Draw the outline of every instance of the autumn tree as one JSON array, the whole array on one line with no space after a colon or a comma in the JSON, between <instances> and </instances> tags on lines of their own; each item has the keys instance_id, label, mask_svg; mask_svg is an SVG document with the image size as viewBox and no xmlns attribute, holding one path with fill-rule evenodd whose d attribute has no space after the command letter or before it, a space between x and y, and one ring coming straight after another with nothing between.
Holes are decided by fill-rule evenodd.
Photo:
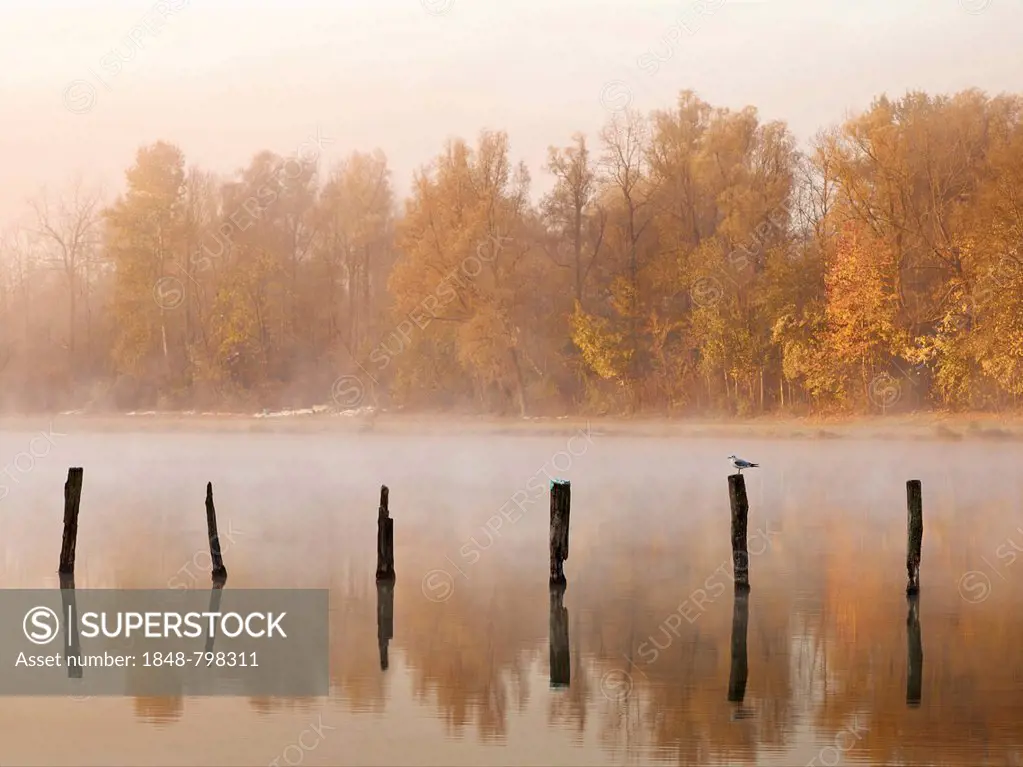
<instances>
[{"instance_id":1,"label":"autumn tree","mask_svg":"<svg viewBox=\"0 0 1023 767\"><path fill-rule=\"evenodd\" d=\"M541 209L548 236L552 242L548 244L552 259L559 267L571 269L575 299L584 308L589 298L586 288L587 281L600 256L607 222L607 214L597 199L599 189L596 171L584 134L578 133L573 136L571 145L563 148L549 147L545 170L555 177L555 187L541 202ZM568 258L560 258L562 251L567 251Z\"/></svg>"},{"instance_id":2,"label":"autumn tree","mask_svg":"<svg viewBox=\"0 0 1023 767\"><path fill-rule=\"evenodd\" d=\"M366 357L384 329L382 315L389 307L387 280L395 260L394 242L396 210L389 169L383 151L377 150L372 153L353 153L333 169L321 193L317 211L319 235L315 249L314 273L320 290L325 291L325 300L318 305L314 325L324 331L323 343L329 348L340 345L350 357Z\"/></svg>"},{"instance_id":3,"label":"autumn tree","mask_svg":"<svg viewBox=\"0 0 1023 767\"><path fill-rule=\"evenodd\" d=\"M528 209L528 174L523 166L512 166L507 137L504 133L484 132L474 149L461 140L453 141L431 168L419 172L399 230L399 258L390 282L396 305L396 319L411 318L426 345L408 335L412 328L386 338L388 362L393 358L402 374L398 383L407 387L413 382L433 389L440 384L462 389L482 403L495 398L500 408L512 404L520 414L525 414L530 334L537 319L529 309L544 266L523 233ZM444 380L425 366L422 353L428 352L446 361L449 372ZM420 352L403 353L408 345Z\"/></svg>"},{"instance_id":4,"label":"autumn tree","mask_svg":"<svg viewBox=\"0 0 1023 767\"><path fill-rule=\"evenodd\" d=\"M185 384L186 357L180 334L181 323L175 311L183 298L180 279L176 274L186 260L184 196L184 156L178 148L164 141L139 149L135 164L126 174L128 189L104 214L106 223L106 254L114 269L115 283L112 309L117 329L113 352L117 370L147 385L168 387L172 391Z\"/></svg>"}]
</instances>

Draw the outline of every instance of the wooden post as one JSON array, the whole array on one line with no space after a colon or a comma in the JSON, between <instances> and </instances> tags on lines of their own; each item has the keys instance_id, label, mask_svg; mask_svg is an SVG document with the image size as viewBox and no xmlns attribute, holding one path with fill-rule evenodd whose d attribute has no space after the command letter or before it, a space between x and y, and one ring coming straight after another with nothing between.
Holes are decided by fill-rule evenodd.
<instances>
[{"instance_id":1,"label":"wooden post","mask_svg":"<svg viewBox=\"0 0 1023 767\"><path fill-rule=\"evenodd\" d=\"M907 563L908 582L906 591L908 595L918 594L919 590L919 581L923 527L922 496L921 480L908 480L907 484L908 526Z\"/></svg>"},{"instance_id":2,"label":"wooden post","mask_svg":"<svg viewBox=\"0 0 1023 767\"><path fill-rule=\"evenodd\" d=\"M68 575L74 574L79 510L83 479L83 468L78 468L69 468L68 475L64 488L64 523L61 552L58 573Z\"/></svg>"},{"instance_id":3,"label":"wooden post","mask_svg":"<svg viewBox=\"0 0 1023 767\"><path fill-rule=\"evenodd\" d=\"M223 564L216 519L213 497L212 482L207 483L205 504L213 579L226 579L227 571Z\"/></svg>"},{"instance_id":4,"label":"wooden post","mask_svg":"<svg viewBox=\"0 0 1023 767\"><path fill-rule=\"evenodd\" d=\"M734 595L732 632L731 637L731 664L728 688L728 701L742 703L744 698L748 675L747 638L748 628L748 592L739 592Z\"/></svg>"},{"instance_id":5,"label":"wooden post","mask_svg":"<svg viewBox=\"0 0 1023 767\"><path fill-rule=\"evenodd\" d=\"M393 520L389 516L389 510L388 506L389 492L387 486L381 486L380 497L380 503L378 511L377 552L377 561L376 578L377 582L394 582L396 578L394 568L394 553Z\"/></svg>"},{"instance_id":6,"label":"wooden post","mask_svg":"<svg viewBox=\"0 0 1023 767\"><path fill-rule=\"evenodd\" d=\"M568 560L569 550L569 541L571 486L568 480L552 480L550 487L550 586L566 586L567 582L563 570L563 562Z\"/></svg>"},{"instance_id":7,"label":"wooden post","mask_svg":"<svg viewBox=\"0 0 1023 767\"><path fill-rule=\"evenodd\" d=\"M731 514L731 544L733 561L734 585L736 591L749 591L749 560L747 540L748 516L748 502L745 484L743 476L739 473L728 476L728 483Z\"/></svg>"},{"instance_id":8,"label":"wooden post","mask_svg":"<svg viewBox=\"0 0 1023 767\"><path fill-rule=\"evenodd\" d=\"M923 657L921 631L919 617L918 595L911 595L906 598L908 603L907 628L908 664L906 702L909 707L918 707L921 702Z\"/></svg>"},{"instance_id":9,"label":"wooden post","mask_svg":"<svg viewBox=\"0 0 1023 767\"><path fill-rule=\"evenodd\" d=\"M62 604L62 616L71 616L70 621L65 619L60 621L63 625L64 643L64 663L67 668L68 678L82 678L80 640L78 626L78 614L75 593L75 584L73 574L63 573L59 576Z\"/></svg>"},{"instance_id":10,"label":"wooden post","mask_svg":"<svg viewBox=\"0 0 1023 767\"><path fill-rule=\"evenodd\" d=\"M388 645L393 636L393 612L394 582L382 581L377 583L377 593L378 597L377 610L378 645L381 671L387 670L389 664L388 659Z\"/></svg>"},{"instance_id":11,"label":"wooden post","mask_svg":"<svg viewBox=\"0 0 1023 767\"><path fill-rule=\"evenodd\" d=\"M550 590L550 607L549 630L550 656L550 684L552 688L568 687L570 683L570 661L568 612L562 603L565 591L565 586L552 586Z\"/></svg>"}]
</instances>

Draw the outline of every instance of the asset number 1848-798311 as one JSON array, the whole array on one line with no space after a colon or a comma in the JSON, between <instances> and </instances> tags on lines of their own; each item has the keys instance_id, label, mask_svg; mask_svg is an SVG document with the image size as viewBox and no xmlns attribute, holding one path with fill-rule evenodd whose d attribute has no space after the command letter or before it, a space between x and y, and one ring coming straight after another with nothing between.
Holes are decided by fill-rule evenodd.
<instances>
[{"instance_id":1,"label":"asset number 1848-798311","mask_svg":"<svg viewBox=\"0 0 1023 767\"><path fill-rule=\"evenodd\" d=\"M143 652L143 667L175 666L180 667L191 665L198 667L258 667L257 656L255 652L205 652L197 651L189 653L179 652Z\"/></svg>"}]
</instances>

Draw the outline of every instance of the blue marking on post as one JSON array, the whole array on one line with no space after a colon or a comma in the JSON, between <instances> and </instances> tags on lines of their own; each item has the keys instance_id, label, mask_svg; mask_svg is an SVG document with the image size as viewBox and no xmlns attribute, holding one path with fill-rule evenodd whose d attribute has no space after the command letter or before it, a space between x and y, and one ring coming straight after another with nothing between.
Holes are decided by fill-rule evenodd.
<instances>
[{"instance_id":1,"label":"blue marking on post","mask_svg":"<svg viewBox=\"0 0 1023 767\"><path fill-rule=\"evenodd\" d=\"M561 479L557 479L551 480L549 489L552 490L555 484L564 485L570 485L570 480Z\"/></svg>"}]
</instances>

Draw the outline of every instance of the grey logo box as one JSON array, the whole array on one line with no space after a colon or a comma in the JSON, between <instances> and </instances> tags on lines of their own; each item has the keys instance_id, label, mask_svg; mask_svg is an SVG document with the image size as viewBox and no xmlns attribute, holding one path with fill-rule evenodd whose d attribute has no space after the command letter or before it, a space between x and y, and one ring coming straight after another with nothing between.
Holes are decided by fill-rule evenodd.
<instances>
[{"instance_id":1,"label":"grey logo box","mask_svg":"<svg viewBox=\"0 0 1023 767\"><path fill-rule=\"evenodd\" d=\"M109 696L325 696L329 694L329 592L325 589L223 589L208 590L34 589L0 590L0 695Z\"/></svg>"}]
</instances>

